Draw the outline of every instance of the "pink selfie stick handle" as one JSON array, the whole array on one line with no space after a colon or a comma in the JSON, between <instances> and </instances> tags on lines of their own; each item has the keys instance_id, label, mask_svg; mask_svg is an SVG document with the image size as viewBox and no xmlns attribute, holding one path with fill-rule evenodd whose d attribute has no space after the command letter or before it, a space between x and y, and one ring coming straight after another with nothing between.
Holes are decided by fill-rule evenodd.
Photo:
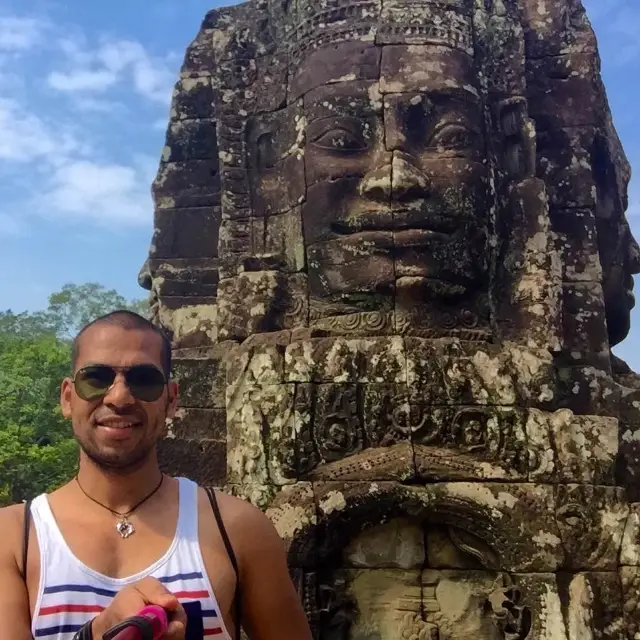
<instances>
[{"instance_id":1,"label":"pink selfie stick handle","mask_svg":"<svg viewBox=\"0 0 640 640\"><path fill-rule=\"evenodd\" d=\"M137 615L149 619L154 629L153 640L160 640L168 628L168 619L166 611L161 607L154 605L150 605L143 608ZM140 640L140 633L137 628L132 627L127 629L122 630L113 640Z\"/></svg>"}]
</instances>

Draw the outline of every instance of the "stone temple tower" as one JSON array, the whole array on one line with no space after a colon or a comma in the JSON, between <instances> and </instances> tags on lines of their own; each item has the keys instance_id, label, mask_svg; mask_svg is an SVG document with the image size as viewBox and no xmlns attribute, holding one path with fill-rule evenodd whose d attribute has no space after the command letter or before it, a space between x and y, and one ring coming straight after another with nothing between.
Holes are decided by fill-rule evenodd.
<instances>
[{"instance_id":1,"label":"stone temple tower","mask_svg":"<svg viewBox=\"0 0 640 640\"><path fill-rule=\"evenodd\" d=\"M268 513L286 543L291 570L318 640L442 639L581 640L640 638L640 379L610 352L628 334L634 273L640 271L640 252L625 218L630 170L613 125L602 81L596 40L580 0L255 0L209 13L188 51L176 86L163 156L154 186L155 231L140 283L151 291L154 319L172 334L183 408L161 444L165 468L249 499Z\"/></svg>"}]
</instances>

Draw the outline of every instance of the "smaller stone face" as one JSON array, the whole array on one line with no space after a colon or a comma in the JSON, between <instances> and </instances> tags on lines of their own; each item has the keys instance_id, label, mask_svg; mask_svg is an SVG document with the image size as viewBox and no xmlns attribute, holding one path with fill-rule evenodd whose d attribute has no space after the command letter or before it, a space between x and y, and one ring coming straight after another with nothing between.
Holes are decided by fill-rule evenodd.
<instances>
[{"instance_id":1,"label":"smaller stone face","mask_svg":"<svg viewBox=\"0 0 640 640\"><path fill-rule=\"evenodd\" d=\"M345 551L346 566L375 569L413 569L422 568L425 561L425 546L424 533L420 527L408 521L395 520L388 524L376 527L364 533L353 541Z\"/></svg>"}]
</instances>

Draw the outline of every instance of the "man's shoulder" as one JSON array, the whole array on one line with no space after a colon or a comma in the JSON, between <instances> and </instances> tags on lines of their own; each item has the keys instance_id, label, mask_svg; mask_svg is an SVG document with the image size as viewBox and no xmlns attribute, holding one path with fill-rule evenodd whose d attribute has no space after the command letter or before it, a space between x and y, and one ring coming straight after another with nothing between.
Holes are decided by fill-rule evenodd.
<instances>
[{"instance_id":1,"label":"man's shoulder","mask_svg":"<svg viewBox=\"0 0 640 640\"><path fill-rule=\"evenodd\" d=\"M241 526L251 523L259 523L259 522L271 524L269 518L257 507L252 504L247 500L235 496L227 492L223 488L211 487L214 491L216 500L219 506L220 512L225 526ZM199 486L201 498L209 502L209 498L206 494L207 488Z\"/></svg>"},{"instance_id":2,"label":"man's shoulder","mask_svg":"<svg viewBox=\"0 0 640 640\"><path fill-rule=\"evenodd\" d=\"M23 533L23 529L25 509L24 503L19 503L0 508L0 530L2 533L3 543L0 547L0 556L4 558L17 558L17 554L20 546Z\"/></svg>"},{"instance_id":3,"label":"man's shoulder","mask_svg":"<svg viewBox=\"0 0 640 640\"><path fill-rule=\"evenodd\" d=\"M246 500L232 495L221 489L215 488L215 496L219 507L223 525L227 532L234 548L241 556L251 555L257 546L266 545L280 545L282 541L269 517L261 510ZM201 497L208 501L205 488L200 487ZM257 540L260 540L260 545L256 545Z\"/></svg>"}]
</instances>

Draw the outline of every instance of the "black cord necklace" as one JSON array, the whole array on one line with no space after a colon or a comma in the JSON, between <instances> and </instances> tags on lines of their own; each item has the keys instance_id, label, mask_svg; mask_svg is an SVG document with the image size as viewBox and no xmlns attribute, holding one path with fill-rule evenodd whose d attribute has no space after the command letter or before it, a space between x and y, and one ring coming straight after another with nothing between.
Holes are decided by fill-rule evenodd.
<instances>
[{"instance_id":1,"label":"black cord necklace","mask_svg":"<svg viewBox=\"0 0 640 640\"><path fill-rule=\"evenodd\" d=\"M118 512L103 504L92 497L84 490L80 483L78 476L76 475L75 479L83 494L92 501L103 508L109 511L120 519L115 528L123 539L130 537L135 531L133 524L128 520L129 516L145 502L151 498L160 488L164 479L164 475L162 473L160 481L153 491L135 505L128 511L125 513Z\"/></svg>"}]
</instances>

